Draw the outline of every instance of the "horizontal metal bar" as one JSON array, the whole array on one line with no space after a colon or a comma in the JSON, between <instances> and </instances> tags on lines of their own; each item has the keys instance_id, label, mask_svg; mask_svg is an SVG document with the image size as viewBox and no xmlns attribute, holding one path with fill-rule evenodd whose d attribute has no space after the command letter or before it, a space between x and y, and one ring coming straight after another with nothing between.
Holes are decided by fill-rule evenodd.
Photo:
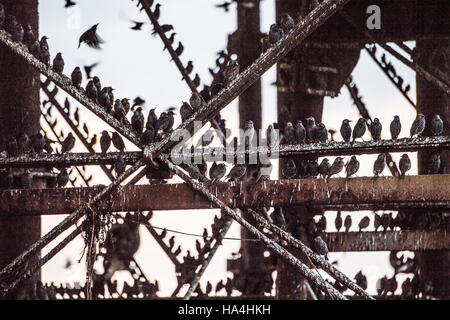
<instances>
[{"instance_id":1,"label":"horizontal metal bar","mask_svg":"<svg viewBox=\"0 0 450 320\"><path fill-rule=\"evenodd\" d=\"M323 233L323 240L327 243L329 251L337 252L342 251L398 251L409 250L413 251L436 250L450 250L450 238L445 230L436 230L432 231L397 231L375 232L347 232Z\"/></svg>"},{"instance_id":2,"label":"horizontal metal bar","mask_svg":"<svg viewBox=\"0 0 450 320\"><path fill-rule=\"evenodd\" d=\"M323 179L301 179L265 181L257 183L236 182L218 183L214 185L203 184L209 191L232 208L286 206L294 205L321 206L364 204L380 204L388 206L397 203L405 203L410 205L419 204L425 202L429 205L437 204L446 208L450 207L450 175L421 175L419 176L407 176L403 179L392 177L365 177L348 179L340 178L330 179L328 183ZM160 184L154 185L122 186L112 200L111 211L117 211L161 210L200 209L215 208L212 204L185 184ZM0 215L28 215L61 214L70 213L90 197L98 192L102 187L80 188L9 190L0 191Z\"/></svg>"}]
</instances>

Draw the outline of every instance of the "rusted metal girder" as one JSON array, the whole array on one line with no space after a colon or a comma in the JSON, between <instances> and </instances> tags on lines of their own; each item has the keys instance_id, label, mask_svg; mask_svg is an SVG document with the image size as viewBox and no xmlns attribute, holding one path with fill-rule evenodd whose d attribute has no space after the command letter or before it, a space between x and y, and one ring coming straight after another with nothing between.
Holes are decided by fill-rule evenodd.
<instances>
[{"instance_id":1,"label":"rusted metal girder","mask_svg":"<svg viewBox=\"0 0 450 320\"><path fill-rule=\"evenodd\" d=\"M310 205L327 206L347 204L364 204L379 203L387 205L398 203L419 203L426 202L430 205L437 204L448 208L450 204L450 182L449 175L423 175L419 176L408 176L403 179L392 177L367 177L347 179L341 178L331 179L328 183L323 179L307 179L277 180L254 183L219 183L215 185L203 184L209 191L229 206L235 208ZM118 211L158 210L201 209L215 208L212 204L185 184L162 184L154 185L122 186L112 200L111 206L107 210ZM8 190L0 192L0 211L3 215L10 216L49 214L65 214L73 211L104 187L99 187L32 190ZM176 196L177 202L172 201Z\"/></svg>"},{"instance_id":2,"label":"rusted metal girder","mask_svg":"<svg viewBox=\"0 0 450 320\"><path fill-rule=\"evenodd\" d=\"M322 237L327 244L329 251L339 252L342 251L398 251L409 250L414 251L437 250L450 250L450 238L445 230L435 230L433 231L402 231L370 232L346 232L324 233Z\"/></svg>"}]
</instances>

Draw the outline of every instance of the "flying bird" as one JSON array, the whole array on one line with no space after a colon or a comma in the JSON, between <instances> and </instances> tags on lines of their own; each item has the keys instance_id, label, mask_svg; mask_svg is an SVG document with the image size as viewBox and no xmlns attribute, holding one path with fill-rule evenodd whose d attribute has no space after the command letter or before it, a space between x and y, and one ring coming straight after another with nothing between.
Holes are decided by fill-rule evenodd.
<instances>
[{"instance_id":1,"label":"flying bird","mask_svg":"<svg viewBox=\"0 0 450 320\"><path fill-rule=\"evenodd\" d=\"M94 63L90 65L85 65L84 68L85 74L86 72L87 79L91 79L92 78L91 75L92 69L99 65L98 61L97 63Z\"/></svg>"},{"instance_id":2,"label":"flying bird","mask_svg":"<svg viewBox=\"0 0 450 320\"><path fill-rule=\"evenodd\" d=\"M82 34L79 39L79 43L78 48L80 47L81 43L86 43L89 47L97 49L101 49L99 44L103 43L103 41L99 35L97 33L97 28L99 24L100 23L98 23L94 25L89 29Z\"/></svg>"},{"instance_id":3,"label":"flying bird","mask_svg":"<svg viewBox=\"0 0 450 320\"><path fill-rule=\"evenodd\" d=\"M133 25L135 26L130 27L131 31L132 30L140 31L142 27L145 23L146 22L140 22L132 20L130 21L135 24Z\"/></svg>"}]
</instances>

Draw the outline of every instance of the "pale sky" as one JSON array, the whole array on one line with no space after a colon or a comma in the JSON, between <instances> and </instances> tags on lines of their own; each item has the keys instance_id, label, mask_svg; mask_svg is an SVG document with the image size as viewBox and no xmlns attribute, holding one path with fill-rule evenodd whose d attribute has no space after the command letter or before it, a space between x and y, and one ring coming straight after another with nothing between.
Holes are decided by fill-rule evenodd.
<instances>
[{"instance_id":1,"label":"pale sky","mask_svg":"<svg viewBox=\"0 0 450 320\"><path fill-rule=\"evenodd\" d=\"M189 98L190 92L166 51L162 54L163 44L159 38L150 35L152 28L148 22L141 32L130 30L132 24L129 20L149 22L144 13L139 14L135 1L107 0L79 0L77 6L67 9L63 7L64 1L40 0L39 4L40 22L40 34L48 36L52 58L60 51L65 59L65 74L69 76L74 67L101 61L92 74L100 77L103 85L110 85L116 89L115 96L133 98L139 95L147 101L144 113L150 108L156 107L157 115L170 106L178 107ZM199 0L195 1L171 0L162 2L160 23L172 24L177 32L176 39L182 41L184 49L181 59L185 65L189 59L194 61L194 70L192 74L199 73L203 83L209 84L211 79L207 68L215 65L216 53L225 48L227 35L236 29L236 13L234 7L227 14L213 6L221 1ZM403 125L401 136L406 136L410 125L415 117L415 111L372 61L370 57L363 51L359 62L353 73L353 78L356 83L372 117L378 117L383 125L383 135L389 138L389 124L395 114L400 115ZM141 246L136 256L148 279L159 279L161 296L169 295L176 286L173 265L143 227L140 232L141 236ZM338 267L351 278L360 270L369 277L369 292L375 293L375 280L386 274L390 277L394 273L387 259L388 253L332 253L330 259L339 261ZM78 238L44 267L42 275L44 282L84 282L84 260L77 264L84 243ZM156 212L151 222L156 226L188 232L201 234L205 226L209 227L217 210L190 210L184 211ZM344 86L338 98L325 100L323 123L329 128L339 129L342 119L346 118L355 120L360 116ZM226 259L239 250L240 241L225 240L209 266L201 282L203 289L208 279L214 284L232 274L226 272ZM275 79L275 71L273 67L262 77L263 97L263 127L276 120L276 88L270 85ZM78 38L87 28L100 21L98 32L105 41L100 52L83 45L77 50ZM274 0L261 1L261 31L267 32L275 17ZM395 59L390 57L397 71L411 86L410 97L415 101L415 74ZM222 116L233 131L238 129L237 99L222 111ZM89 123L90 130L99 134L107 125L81 106L80 117ZM359 176L370 175L376 155L359 157L361 164ZM184 250L195 252L195 237L176 234L177 245L181 243ZM61 220L64 216L47 216L42 219L42 232L46 233ZM94 175L95 183L109 183L103 173L96 169L89 169ZM240 226L235 221L227 236L240 237ZM329 231L334 231L334 212L327 213ZM354 213L353 231L357 230L358 217L363 217L365 213ZM63 269L68 257L75 263L70 269ZM412 174L416 174L416 157L410 154L413 162ZM73 151L86 152L80 142ZM60 90L59 101L63 102L65 94ZM121 274L120 279L127 279L127 275ZM395 154L394 159L398 161L400 154ZM69 132L69 128L64 126L65 132ZM275 169L272 179L277 177ZM80 106L74 101L72 106ZM131 144L127 149L132 150Z\"/></svg>"}]
</instances>

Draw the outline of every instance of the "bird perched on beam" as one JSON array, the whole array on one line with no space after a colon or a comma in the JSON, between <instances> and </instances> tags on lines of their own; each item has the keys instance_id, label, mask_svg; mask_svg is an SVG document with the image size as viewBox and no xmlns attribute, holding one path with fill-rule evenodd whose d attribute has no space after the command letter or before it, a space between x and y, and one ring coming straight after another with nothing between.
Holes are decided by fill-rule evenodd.
<instances>
[{"instance_id":1,"label":"bird perched on beam","mask_svg":"<svg viewBox=\"0 0 450 320\"><path fill-rule=\"evenodd\" d=\"M97 28L99 24L100 23L97 23L90 28L81 35L79 39L79 43L78 48L80 47L81 43L86 43L89 47L97 49L101 49L99 44L103 43L103 41L99 35L97 33Z\"/></svg>"},{"instance_id":2,"label":"bird perched on beam","mask_svg":"<svg viewBox=\"0 0 450 320\"><path fill-rule=\"evenodd\" d=\"M347 215L344 221L345 232L348 232L352 224L352 219L350 215Z\"/></svg>"},{"instance_id":3,"label":"bird perched on beam","mask_svg":"<svg viewBox=\"0 0 450 320\"><path fill-rule=\"evenodd\" d=\"M275 225L284 230L285 230L287 226L285 218L281 208L279 207L275 207L274 210L270 216L271 219Z\"/></svg>"},{"instance_id":4,"label":"bird perched on beam","mask_svg":"<svg viewBox=\"0 0 450 320\"><path fill-rule=\"evenodd\" d=\"M184 122L189 118L189 117L193 115L194 112L190 104L186 102L183 102L179 112L183 123Z\"/></svg>"},{"instance_id":5,"label":"bird perched on beam","mask_svg":"<svg viewBox=\"0 0 450 320\"><path fill-rule=\"evenodd\" d=\"M351 120L345 119L342 122L340 129L340 132L342 137L345 142L350 142L352 131L350 124Z\"/></svg>"},{"instance_id":6,"label":"bird perched on beam","mask_svg":"<svg viewBox=\"0 0 450 320\"><path fill-rule=\"evenodd\" d=\"M363 217L360 221L358 225L359 229L360 232L369 226L370 220L371 219L367 216Z\"/></svg>"},{"instance_id":7,"label":"bird perched on beam","mask_svg":"<svg viewBox=\"0 0 450 320\"><path fill-rule=\"evenodd\" d=\"M80 67L76 66L71 75L72 84L76 87L80 87L82 80L82 73Z\"/></svg>"},{"instance_id":8,"label":"bird perched on beam","mask_svg":"<svg viewBox=\"0 0 450 320\"><path fill-rule=\"evenodd\" d=\"M306 139L308 142L312 142L316 139L315 136L316 126L314 117L311 116L306 119L307 120L306 125Z\"/></svg>"},{"instance_id":9,"label":"bird perched on beam","mask_svg":"<svg viewBox=\"0 0 450 320\"><path fill-rule=\"evenodd\" d=\"M384 154L379 154L375 162L374 163L373 172L376 178L377 177L383 172L386 164L385 158L386 160L386 155Z\"/></svg>"},{"instance_id":10,"label":"bird perched on beam","mask_svg":"<svg viewBox=\"0 0 450 320\"><path fill-rule=\"evenodd\" d=\"M120 151L120 152L124 152L125 146L124 142L120 135L117 132L113 131L112 134L112 140L114 147Z\"/></svg>"},{"instance_id":11,"label":"bird perched on beam","mask_svg":"<svg viewBox=\"0 0 450 320\"><path fill-rule=\"evenodd\" d=\"M287 163L285 167L285 168L282 169L282 174L284 178L289 179L294 178L297 173L297 169L295 163L291 158Z\"/></svg>"},{"instance_id":12,"label":"bird perched on beam","mask_svg":"<svg viewBox=\"0 0 450 320\"><path fill-rule=\"evenodd\" d=\"M297 120L294 129L295 133L296 143L301 144L301 143L305 143L306 135L306 130L304 126L303 125L301 120Z\"/></svg>"},{"instance_id":13,"label":"bird perched on beam","mask_svg":"<svg viewBox=\"0 0 450 320\"><path fill-rule=\"evenodd\" d=\"M398 115L395 115L393 120L390 125L390 131L392 140L396 140L398 137L401 131L401 124L400 119Z\"/></svg>"},{"instance_id":14,"label":"bird perched on beam","mask_svg":"<svg viewBox=\"0 0 450 320\"><path fill-rule=\"evenodd\" d=\"M328 248L326 244L320 236L316 236L314 239L314 246L316 251L319 255L323 255L326 261L327 260L328 262Z\"/></svg>"},{"instance_id":15,"label":"bird perched on beam","mask_svg":"<svg viewBox=\"0 0 450 320\"><path fill-rule=\"evenodd\" d=\"M209 173L209 175L211 180L211 184L213 184L220 180L225 175L226 171L226 167L224 163L216 164L218 163L214 162L211 167Z\"/></svg>"},{"instance_id":16,"label":"bird perched on beam","mask_svg":"<svg viewBox=\"0 0 450 320\"><path fill-rule=\"evenodd\" d=\"M246 171L246 166L243 164L237 164L232 168L226 177L227 179L228 177L228 181L238 181L245 175Z\"/></svg>"},{"instance_id":17,"label":"bird perched on beam","mask_svg":"<svg viewBox=\"0 0 450 320\"><path fill-rule=\"evenodd\" d=\"M327 177L329 175L329 171L331 167L331 165L329 162L328 158L324 158L321 162L318 169L319 171L319 173L322 177L323 178Z\"/></svg>"},{"instance_id":18,"label":"bird perched on beam","mask_svg":"<svg viewBox=\"0 0 450 320\"><path fill-rule=\"evenodd\" d=\"M100 143L102 154L106 154L106 153L109 148L111 144L111 138L106 130L103 130L101 135L100 142Z\"/></svg>"},{"instance_id":19,"label":"bird perched on beam","mask_svg":"<svg viewBox=\"0 0 450 320\"><path fill-rule=\"evenodd\" d=\"M296 142L296 135L295 130L292 124L292 122L288 121L285 126L283 134L284 134L285 142L286 143L290 145L295 144Z\"/></svg>"},{"instance_id":20,"label":"bird perched on beam","mask_svg":"<svg viewBox=\"0 0 450 320\"><path fill-rule=\"evenodd\" d=\"M61 144L61 153L64 153L69 151L74 147L75 143L75 138L72 133L73 132L69 132L68 136L67 136Z\"/></svg>"},{"instance_id":21,"label":"bird perched on beam","mask_svg":"<svg viewBox=\"0 0 450 320\"><path fill-rule=\"evenodd\" d=\"M341 211L339 211L338 210L337 215L335 219L335 226L337 231L339 232L342 227L343 223L341 215Z\"/></svg>"},{"instance_id":22,"label":"bird perched on beam","mask_svg":"<svg viewBox=\"0 0 450 320\"><path fill-rule=\"evenodd\" d=\"M421 113L419 113L413 123L410 130L410 136L411 138L416 135L419 136L422 134L425 128L426 123L425 122L425 116Z\"/></svg>"},{"instance_id":23,"label":"bird perched on beam","mask_svg":"<svg viewBox=\"0 0 450 320\"><path fill-rule=\"evenodd\" d=\"M231 60L225 68L223 72L224 84L225 85L229 84L230 82L236 78L239 74L239 65L237 61L235 60Z\"/></svg>"},{"instance_id":24,"label":"bird perched on beam","mask_svg":"<svg viewBox=\"0 0 450 320\"><path fill-rule=\"evenodd\" d=\"M432 119L431 125L431 129L432 133L434 136L438 136L442 134L444 129L444 125L442 120L438 114L435 114Z\"/></svg>"},{"instance_id":25,"label":"bird perched on beam","mask_svg":"<svg viewBox=\"0 0 450 320\"><path fill-rule=\"evenodd\" d=\"M131 119L131 123L133 130L139 134L139 135L142 134L143 129L144 127L144 123L145 121L144 116L142 112L142 108L140 107L138 107L135 111Z\"/></svg>"},{"instance_id":26,"label":"bird perched on beam","mask_svg":"<svg viewBox=\"0 0 450 320\"><path fill-rule=\"evenodd\" d=\"M59 188L66 186L69 180L69 175L67 172L66 168L62 168L58 174L57 177L57 184Z\"/></svg>"},{"instance_id":27,"label":"bird perched on beam","mask_svg":"<svg viewBox=\"0 0 450 320\"><path fill-rule=\"evenodd\" d=\"M283 29L281 28L276 24L272 24L270 27L269 36L268 34L269 43L273 45L274 44L276 43L283 37L284 33Z\"/></svg>"},{"instance_id":28,"label":"bird perched on beam","mask_svg":"<svg viewBox=\"0 0 450 320\"><path fill-rule=\"evenodd\" d=\"M287 33L295 26L295 22L294 19L287 13L285 12L281 14L281 17L280 24L284 32Z\"/></svg>"},{"instance_id":29,"label":"bird perched on beam","mask_svg":"<svg viewBox=\"0 0 450 320\"><path fill-rule=\"evenodd\" d=\"M320 142L326 142L327 140L328 135L328 131L324 124L322 123L318 123L315 129L315 139L316 139Z\"/></svg>"},{"instance_id":30,"label":"bird perched on beam","mask_svg":"<svg viewBox=\"0 0 450 320\"><path fill-rule=\"evenodd\" d=\"M329 170L329 173L327 177L327 181L329 181L329 180L332 176L340 173L344 167L344 162L342 157L336 157L334 161Z\"/></svg>"},{"instance_id":31,"label":"bird perched on beam","mask_svg":"<svg viewBox=\"0 0 450 320\"><path fill-rule=\"evenodd\" d=\"M350 160L347 164L346 170L346 174L347 178L351 178L350 177L358 172L360 165L359 161L357 160L356 156L353 155Z\"/></svg>"},{"instance_id":32,"label":"bird perched on beam","mask_svg":"<svg viewBox=\"0 0 450 320\"><path fill-rule=\"evenodd\" d=\"M408 155L407 154L403 154L399 162L399 168L401 173L400 177L403 178L405 177L406 172L410 170L411 166L411 161Z\"/></svg>"},{"instance_id":33,"label":"bird perched on beam","mask_svg":"<svg viewBox=\"0 0 450 320\"><path fill-rule=\"evenodd\" d=\"M373 141L377 142L381 140L382 125L378 118L374 118L374 119L370 126L370 130L372 135Z\"/></svg>"},{"instance_id":34,"label":"bird perched on beam","mask_svg":"<svg viewBox=\"0 0 450 320\"><path fill-rule=\"evenodd\" d=\"M64 61L61 53L57 53L53 61L53 68L57 73L61 75L63 73L64 67Z\"/></svg>"},{"instance_id":35,"label":"bird perched on beam","mask_svg":"<svg viewBox=\"0 0 450 320\"><path fill-rule=\"evenodd\" d=\"M359 118L356 124L353 129L352 136L353 140L352 141L353 144L357 138L362 138L362 137L366 131L366 122L364 118Z\"/></svg>"}]
</instances>

